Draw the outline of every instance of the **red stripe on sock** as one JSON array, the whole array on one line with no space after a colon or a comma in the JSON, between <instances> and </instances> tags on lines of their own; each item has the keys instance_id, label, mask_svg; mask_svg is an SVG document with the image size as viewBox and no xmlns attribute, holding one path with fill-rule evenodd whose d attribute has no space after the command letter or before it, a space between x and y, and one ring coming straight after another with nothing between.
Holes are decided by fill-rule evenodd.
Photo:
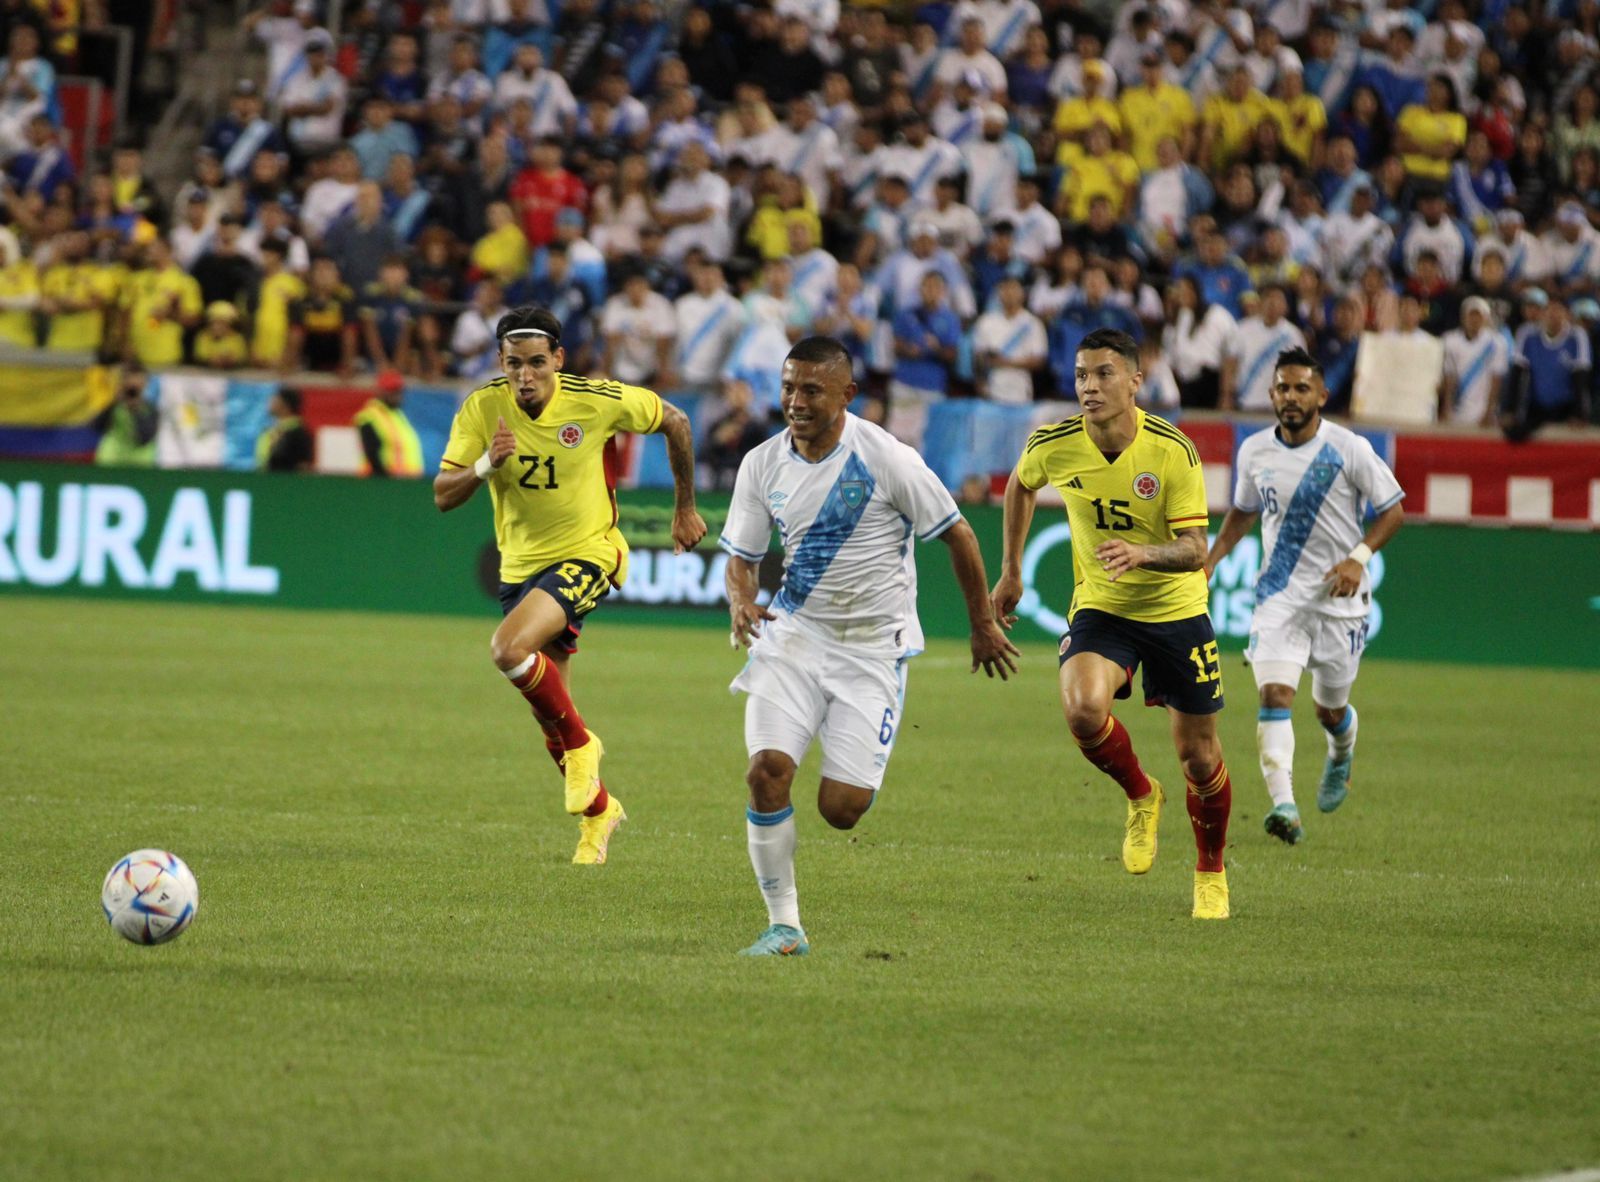
<instances>
[{"instance_id":1,"label":"red stripe on sock","mask_svg":"<svg viewBox=\"0 0 1600 1182\"><path fill-rule=\"evenodd\" d=\"M1224 763L1208 780L1205 789L1189 781L1186 800L1197 847L1196 870L1204 872L1220 872L1224 869L1223 856L1231 807L1231 781Z\"/></svg>"}]
</instances>

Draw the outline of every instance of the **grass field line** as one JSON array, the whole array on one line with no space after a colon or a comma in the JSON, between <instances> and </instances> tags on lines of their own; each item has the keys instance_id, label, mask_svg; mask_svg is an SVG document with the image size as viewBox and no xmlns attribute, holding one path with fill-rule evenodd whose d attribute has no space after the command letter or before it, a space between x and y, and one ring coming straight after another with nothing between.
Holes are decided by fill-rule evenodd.
<instances>
[{"instance_id":1,"label":"grass field line","mask_svg":"<svg viewBox=\"0 0 1600 1182\"><path fill-rule=\"evenodd\" d=\"M103 812L114 807L125 813L199 814L209 812L266 820L301 823L327 823L327 814L282 810L266 810L186 803L148 804L26 794L15 799L22 805L88 808ZM1552 886L1549 876L1521 877L1508 874L1470 876L1433 871L1311 865L1302 862L1285 867L1296 874L1329 874L1362 880L1399 879L1469 885L1494 885L1524 888ZM407 814L363 812L337 815L341 821L447 828L454 831L525 833L533 822L468 819ZM986 847L961 844L879 839L865 836L851 840L873 850L990 861L1017 855L1013 847ZM708 834L701 832L643 828L632 822L626 836L684 842L743 843L744 835L738 832ZM1078 850L1053 849L1033 852L1027 856L1034 861L1098 863L1117 860L1115 854ZM1559 881L1562 889L1600 889L1600 878L1577 876ZM1236 849L1229 857L1236 865L1239 856Z\"/></svg>"},{"instance_id":2,"label":"grass field line","mask_svg":"<svg viewBox=\"0 0 1600 1182\"><path fill-rule=\"evenodd\" d=\"M1591 1168L1565 1171L1543 1175L1520 1177L1509 1182L1600 1182L1600 1168Z\"/></svg>"}]
</instances>

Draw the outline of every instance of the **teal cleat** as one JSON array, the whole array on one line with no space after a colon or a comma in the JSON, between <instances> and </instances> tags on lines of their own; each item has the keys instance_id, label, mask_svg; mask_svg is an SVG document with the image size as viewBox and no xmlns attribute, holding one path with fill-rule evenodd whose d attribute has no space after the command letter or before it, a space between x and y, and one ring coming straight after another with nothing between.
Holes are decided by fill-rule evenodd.
<instances>
[{"instance_id":1,"label":"teal cleat","mask_svg":"<svg viewBox=\"0 0 1600 1182\"><path fill-rule=\"evenodd\" d=\"M802 930L791 926L774 924L768 927L753 944L738 954L745 956L802 956L809 952L809 944Z\"/></svg>"},{"instance_id":2,"label":"teal cleat","mask_svg":"<svg viewBox=\"0 0 1600 1182\"><path fill-rule=\"evenodd\" d=\"M1268 834L1281 840L1291 846L1299 843L1305 837L1297 807L1293 802L1274 806L1264 817L1264 828Z\"/></svg>"},{"instance_id":3,"label":"teal cleat","mask_svg":"<svg viewBox=\"0 0 1600 1182\"><path fill-rule=\"evenodd\" d=\"M1318 790L1317 801L1319 810L1325 813L1331 813L1343 803L1349 791L1353 758L1353 754L1340 759L1329 757L1326 762Z\"/></svg>"}]
</instances>

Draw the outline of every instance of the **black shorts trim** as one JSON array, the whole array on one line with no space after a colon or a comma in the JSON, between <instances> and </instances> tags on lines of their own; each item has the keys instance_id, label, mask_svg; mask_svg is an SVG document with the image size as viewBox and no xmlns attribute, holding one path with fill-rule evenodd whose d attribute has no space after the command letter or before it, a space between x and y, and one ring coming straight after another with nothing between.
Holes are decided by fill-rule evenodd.
<instances>
[{"instance_id":1,"label":"black shorts trim","mask_svg":"<svg viewBox=\"0 0 1600 1182\"><path fill-rule=\"evenodd\" d=\"M1081 652L1092 652L1116 663L1127 672L1127 681L1115 696L1120 699L1131 696L1132 675L1143 666L1142 686L1146 705L1170 707L1186 714L1204 715L1220 711L1224 706L1220 661L1215 634L1209 615L1203 614L1182 620L1154 623L1132 620L1093 608L1075 612L1059 649L1060 664Z\"/></svg>"},{"instance_id":2,"label":"black shorts trim","mask_svg":"<svg viewBox=\"0 0 1600 1182\"><path fill-rule=\"evenodd\" d=\"M610 591L611 581L599 565L581 560L566 560L544 568L520 583L499 583L498 594L503 616L507 616L536 588L545 591L562 607L567 619L567 627L553 642L560 650L570 654L576 652L584 618Z\"/></svg>"}]
</instances>

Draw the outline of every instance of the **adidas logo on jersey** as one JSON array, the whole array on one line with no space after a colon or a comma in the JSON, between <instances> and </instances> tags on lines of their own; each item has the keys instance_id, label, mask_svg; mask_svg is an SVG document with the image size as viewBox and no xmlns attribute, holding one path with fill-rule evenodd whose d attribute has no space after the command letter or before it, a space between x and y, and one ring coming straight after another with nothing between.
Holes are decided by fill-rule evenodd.
<instances>
[{"instance_id":1,"label":"adidas logo on jersey","mask_svg":"<svg viewBox=\"0 0 1600 1182\"><path fill-rule=\"evenodd\" d=\"M1082 489L1083 485L1080 477L1075 476L1066 483L1064 487L1074 489Z\"/></svg>"}]
</instances>

